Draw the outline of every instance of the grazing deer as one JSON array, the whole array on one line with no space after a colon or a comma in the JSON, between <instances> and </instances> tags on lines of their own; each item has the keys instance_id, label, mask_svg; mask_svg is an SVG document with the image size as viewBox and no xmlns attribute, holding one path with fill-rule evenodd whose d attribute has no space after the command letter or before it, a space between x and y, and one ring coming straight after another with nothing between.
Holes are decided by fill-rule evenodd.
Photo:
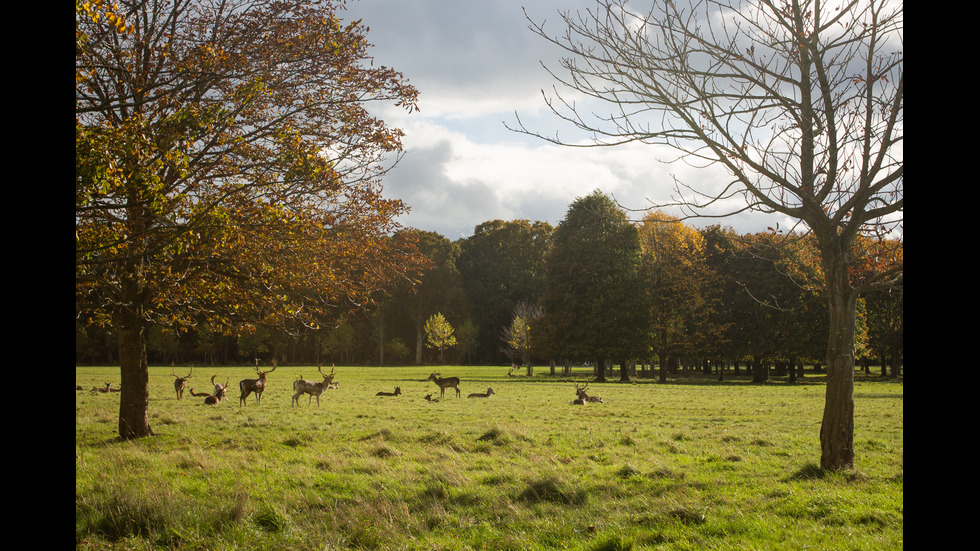
<instances>
[{"instance_id":1,"label":"grazing deer","mask_svg":"<svg viewBox=\"0 0 980 551\"><path fill-rule=\"evenodd\" d=\"M468 398L488 398L495 393L489 386L486 393L472 393L468 395Z\"/></svg>"},{"instance_id":2,"label":"grazing deer","mask_svg":"<svg viewBox=\"0 0 980 551\"><path fill-rule=\"evenodd\" d=\"M461 392L458 386L460 381L457 377L448 377L444 378L440 377L435 373L432 373L427 380L430 380L439 386L441 392L440 397L444 397L444 395L446 388L454 388L456 392L457 397L460 397Z\"/></svg>"},{"instance_id":3,"label":"grazing deer","mask_svg":"<svg viewBox=\"0 0 980 551\"><path fill-rule=\"evenodd\" d=\"M395 391L390 393L390 392L379 391L376 395L377 396L397 396L401 394L401 390L400 387L395 386Z\"/></svg>"},{"instance_id":4,"label":"grazing deer","mask_svg":"<svg viewBox=\"0 0 980 551\"><path fill-rule=\"evenodd\" d=\"M583 399L587 402L598 403L603 403L602 398L598 396L590 396L586 393L586 389L590 383L586 383L585 386L581 387L576 383L576 393L579 399Z\"/></svg>"},{"instance_id":5,"label":"grazing deer","mask_svg":"<svg viewBox=\"0 0 980 551\"><path fill-rule=\"evenodd\" d=\"M256 365L254 369L259 374L259 379L247 379L240 381L240 406L246 405L245 399L253 392L256 394L256 405L260 405L261 396L266 386L267 380L267 374L273 372L277 367L277 361L273 358L272 363L273 369L263 372L258 369L258 361L256 358Z\"/></svg>"},{"instance_id":6,"label":"grazing deer","mask_svg":"<svg viewBox=\"0 0 980 551\"><path fill-rule=\"evenodd\" d=\"M174 372L174 365L172 361L172 375L175 377L174 386L178 401L181 399L186 386L186 381L191 377L193 370L193 364L191 364L190 371L187 376L183 377L177 376Z\"/></svg>"},{"instance_id":7,"label":"grazing deer","mask_svg":"<svg viewBox=\"0 0 980 551\"><path fill-rule=\"evenodd\" d=\"M329 375L322 372L321 366L318 365L318 370L323 378L322 382L314 382L300 378L293 383L293 389L295 393L292 398L291 404L298 405L298 398L305 393L310 395L308 402L308 408L311 404L313 397L317 398L319 408L320 402L320 396L324 390L330 387L334 374L334 368Z\"/></svg>"}]
</instances>

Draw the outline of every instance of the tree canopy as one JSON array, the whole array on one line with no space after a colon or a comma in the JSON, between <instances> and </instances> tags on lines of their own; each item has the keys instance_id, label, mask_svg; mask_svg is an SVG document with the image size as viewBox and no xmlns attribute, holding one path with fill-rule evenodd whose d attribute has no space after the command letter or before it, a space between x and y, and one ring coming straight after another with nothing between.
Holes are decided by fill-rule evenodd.
<instances>
[{"instance_id":1,"label":"tree canopy","mask_svg":"<svg viewBox=\"0 0 980 551\"><path fill-rule=\"evenodd\" d=\"M183 0L168 2L120 0L111 18L94 3L76 3L76 308L79 318L113 326L118 332L122 378L120 436L128 438L148 435L145 344L148 324L183 328L208 323L227 330L247 330L259 323L298 330L368 302L373 293L415 273L419 259L411 239L394 235L403 203L381 196L382 159L400 152L401 132L369 114L365 104L381 101L414 110L418 92L395 70L371 65L365 26L340 19L341 1Z\"/></svg>"}]
</instances>

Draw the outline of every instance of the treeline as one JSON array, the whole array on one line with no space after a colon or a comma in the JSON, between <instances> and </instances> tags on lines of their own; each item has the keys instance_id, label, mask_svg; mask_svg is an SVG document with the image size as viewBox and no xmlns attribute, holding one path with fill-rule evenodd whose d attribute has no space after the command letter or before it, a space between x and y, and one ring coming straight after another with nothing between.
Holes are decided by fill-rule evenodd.
<instances>
[{"instance_id":1,"label":"treeline","mask_svg":"<svg viewBox=\"0 0 980 551\"><path fill-rule=\"evenodd\" d=\"M441 363L519 365L529 373L536 364L558 373L572 364L593 363L600 379L611 375L606 366L619 365L618 377L666 375L684 368L724 374L716 368L749 369L757 379L767 379L771 369L794 377L803 364L820 366L826 353L828 321L822 293L819 255L808 237L774 231L742 235L718 224L698 229L656 211L637 222L630 221L609 197L597 192L573 202L560 226L524 220L486 222L476 227L473 235L453 242L438 233L410 229L430 263L418 282L391 289L360 309L343 311L315 326L277 327L259 325L248 334L226 334L203 325L186 331L153 325L148 340L148 361L152 364L231 365L276 359L281 364L397 365ZM902 365L903 287L865 295L859 307L858 362L868 365ZM116 338L110 329L79 324L76 329L76 363L107 364L118 362ZM868 239L856 253L852 266L857 271L902 254L902 242ZM443 334L436 340L431 333L438 324Z\"/></svg>"}]
</instances>

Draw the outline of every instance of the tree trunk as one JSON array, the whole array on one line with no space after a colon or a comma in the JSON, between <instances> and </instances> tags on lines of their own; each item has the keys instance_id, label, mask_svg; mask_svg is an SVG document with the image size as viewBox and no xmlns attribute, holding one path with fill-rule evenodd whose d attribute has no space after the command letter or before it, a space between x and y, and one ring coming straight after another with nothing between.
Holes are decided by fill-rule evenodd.
<instances>
[{"instance_id":1,"label":"tree trunk","mask_svg":"<svg viewBox=\"0 0 980 551\"><path fill-rule=\"evenodd\" d=\"M119 353L121 372L121 387L118 431L120 438L125 440L154 435L148 420L148 370L146 358L146 324L138 313L127 309L116 314L114 324L118 335Z\"/></svg>"},{"instance_id":2,"label":"tree trunk","mask_svg":"<svg viewBox=\"0 0 980 551\"><path fill-rule=\"evenodd\" d=\"M827 281L827 294L830 328L827 358L827 377L825 407L820 433L821 449L821 467L830 470L852 469L854 459L853 436L854 421L853 381L857 294L850 289L845 262L839 262L832 266L837 270L825 270Z\"/></svg>"}]
</instances>

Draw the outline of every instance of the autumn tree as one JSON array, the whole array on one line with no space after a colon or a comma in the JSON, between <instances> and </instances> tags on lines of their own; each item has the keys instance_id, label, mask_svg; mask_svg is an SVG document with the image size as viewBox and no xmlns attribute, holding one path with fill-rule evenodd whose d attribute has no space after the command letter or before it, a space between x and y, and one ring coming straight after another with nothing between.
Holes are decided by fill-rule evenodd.
<instances>
[{"instance_id":1,"label":"autumn tree","mask_svg":"<svg viewBox=\"0 0 980 551\"><path fill-rule=\"evenodd\" d=\"M283 330L316 326L318 319L365 305L375 291L414 274L417 257L412 240L392 236L405 205L382 196L379 183L385 158L399 154L401 133L370 114L366 106L374 101L414 110L418 92L398 73L370 60L365 26L340 19L341 1L177 0L169 2L117 1L110 19L95 2L76 5L76 313L85 322L112 326L117 335L122 381L118 434L125 439L152 435L148 417L147 330L154 324L176 329L204 324L227 331L248 331L260 323Z\"/></svg>"},{"instance_id":2,"label":"autumn tree","mask_svg":"<svg viewBox=\"0 0 980 551\"><path fill-rule=\"evenodd\" d=\"M426 345L439 351L439 359L440 363L444 361L444 351L448 348L456 345L457 341L454 335L454 329L452 326L441 313L436 313L425 322L424 329L426 337Z\"/></svg>"},{"instance_id":3,"label":"autumn tree","mask_svg":"<svg viewBox=\"0 0 980 551\"><path fill-rule=\"evenodd\" d=\"M854 467L853 375L857 301L862 292L893 283L903 270L901 262L854 277L855 241L862 236L880 239L901 235L904 203L903 172L903 4L886 0L829 3L818 0L697 0L656 3L644 12L623 0L605 0L586 13L563 13L560 32L553 36L540 24L531 21L532 30L568 53L559 70L550 71L560 87L546 102L561 120L589 136L594 147L641 142L657 153L700 167L715 164L731 176L726 185L716 188L678 181L674 200L652 198L655 206L683 208L685 215L726 215L746 209L778 214L799 223L798 231L812 233L819 251L829 322L825 405L820 434L822 467L833 470ZM583 146L577 133L567 137L531 131L518 121L517 129L563 145Z\"/></svg>"},{"instance_id":4,"label":"autumn tree","mask_svg":"<svg viewBox=\"0 0 980 551\"><path fill-rule=\"evenodd\" d=\"M651 347L660 359L660 380L665 382L668 363L684 355L707 350L709 343L719 339L722 327L712 323L716 299L713 294L715 274L707 264L704 238L697 230L684 224L675 217L656 211L645 215L639 227L642 256L641 276L643 281L642 291L645 295L650 314Z\"/></svg>"},{"instance_id":5,"label":"autumn tree","mask_svg":"<svg viewBox=\"0 0 980 551\"><path fill-rule=\"evenodd\" d=\"M522 300L514 309L513 318L510 324L502 330L501 338L504 344L504 352L513 361L518 362L525 367L527 376L533 375L533 370L531 358L534 348L531 327L543 316L543 311L539 306Z\"/></svg>"}]
</instances>

